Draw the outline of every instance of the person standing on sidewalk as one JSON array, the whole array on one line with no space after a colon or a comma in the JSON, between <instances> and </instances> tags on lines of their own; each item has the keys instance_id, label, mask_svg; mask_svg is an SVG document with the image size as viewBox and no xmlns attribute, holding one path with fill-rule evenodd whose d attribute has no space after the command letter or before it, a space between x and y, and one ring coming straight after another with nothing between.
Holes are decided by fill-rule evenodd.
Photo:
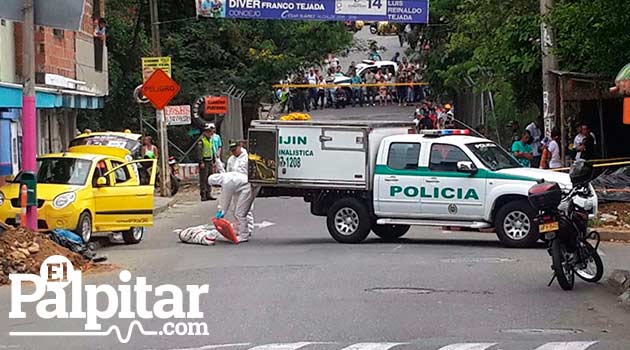
<instances>
[{"instance_id":1,"label":"person standing on sidewalk","mask_svg":"<svg viewBox=\"0 0 630 350\"><path fill-rule=\"evenodd\" d=\"M526 130L529 131L531 138L530 143L532 148L533 154L533 158L531 166L537 169L540 165L542 145L541 142L543 137L543 133L540 126L542 125L542 117L540 117L534 121L527 125Z\"/></svg>"},{"instance_id":2,"label":"person standing on sidewalk","mask_svg":"<svg viewBox=\"0 0 630 350\"><path fill-rule=\"evenodd\" d=\"M141 150L141 154L143 158L152 159L157 159L158 155L158 149L156 145L154 144L151 136L145 136L143 139L143 145Z\"/></svg>"},{"instance_id":3,"label":"person standing on sidewalk","mask_svg":"<svg viewBox=\"0 0 630 350\"><path fill-rule=\"evenodd\" d=\"M197 148L199 163L200 196L202 201L215 200L211 195L211 190L208 184L208 177L214 173L216 169L217 159L220 159L222 145L220 137L215 132L215 125L212 123L208 123L205 127Z\"/></svg>"},{"instance_id":4,"label":"person standing on sidewalk","mask_svg":"<svg viewBox=\"0 0 630 350\"><path fill-rule=\"evenodd\" d=\"M363 87L359 86L353 86L351 90L352 90L352 94L351 98L352 106L353 108L358 103L362 108L363 106ZM353 70L351 80L351 84L355 85L359 85L363 83L361 77L355 73L357 72Z\"/></svg>"},{"instance_id":5,"label":"person standing on sidewalk","mask_svg":"<svg viewBox=\"0 0 630 350\"><path fill-rule=\"evenodd\" d=\"M531 163L533 160L533 151L530 142L531 136L528 130L524 130L520 140L514 142L511 149L514 156L521 165L525 167L531 167Z\"/></svg>"},{"instance_id":6,"label":"person standing on sidewalk","mask_svg":"<svg viewBox=\"0 0 630 350\"><path fill-rule=\"evenodd\" d=\"M376 95L377 87L373 86L369 86L366 88L367 92L366 104L369 105L375 106ZM375 84L376 80L374 72L370 70L368 70L368 71L365 75L365 83L368 84Z\"/></svg>"}]
</instances>

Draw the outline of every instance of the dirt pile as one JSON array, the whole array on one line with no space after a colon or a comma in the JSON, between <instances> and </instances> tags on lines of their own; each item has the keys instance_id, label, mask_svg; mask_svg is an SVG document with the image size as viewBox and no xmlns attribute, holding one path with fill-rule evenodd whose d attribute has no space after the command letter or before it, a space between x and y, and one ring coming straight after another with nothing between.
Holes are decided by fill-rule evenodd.
<instances>
[{"instance_id":1,"label":"dirt pile","mask_svg":"<svg viewBox=\"0 0 630 350\"><path fill-rule=\"evenodd\" d=\"M598 226L626 230L630 230L630 203L605 203L600 205L599 209Z\"/></svg>"},{"instance_id":2,"label":"dirt pile","mask_svg":"<svg viewBox=\"0 0 630 350\"><path fill-rule=\"evenodd\" d=\"M75 269L83 269L87 267L89 262L80 255L60 246L49 239L47 235L35 232L22 228L4 227L0 227L0 285L9 284L9 274L16 273L29 273L39 275L40 266L47 257L54 255L61 255L67 257L72 263Z\"/></svg>"}]
</instances>

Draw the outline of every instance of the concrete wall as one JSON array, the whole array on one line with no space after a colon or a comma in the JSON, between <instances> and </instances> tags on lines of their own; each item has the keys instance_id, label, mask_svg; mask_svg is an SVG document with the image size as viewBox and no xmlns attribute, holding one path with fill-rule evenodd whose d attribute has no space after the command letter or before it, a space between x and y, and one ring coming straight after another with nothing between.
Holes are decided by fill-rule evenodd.
<instances>
[{"instance_id":1,"label":"concrete wall","mask_svg":"<svg viewBox=\"0 0 630 350\"><path fill-rule=\"evenodd\" d=\"M52 110L46 109L40 109L38 112L38 126L37 130L38 134L38 154L61 152L67 149L69 143L76 135L76 121L77 111L70 109L56 109Z\"/></svg>"},{"instance_id":2,"label":"concrete wall","mask_svg":"<svg viewBox=\"0 0 630 350\"><path fill-rule=\"evenodd\" d=\"M15 49L14 30L14 26L13 22L5 20L0 20L0 81L7 82L16 82Z\"/></svg>"},{"instance_id":3,"label":"concrete wall","mask_svg":"<svg viewBox=\"0 0 630 350\"><path fill-rule=\"evenodd\" d=\"M107 44L105 40L103 47L103 64L102 71L95 70L94 29L94 25L92 19L93 15L100 17L107 17L105 13L105 0L99 0L99 8L94 8L94 0L86 0L83 17L80 30L76 32L76 41L75 45L76 49L75 55L76 67L76 80L87 82L85 86L79 87L79 89L91 92L101 96L108 95L108 87Z\"/></svg>"},{"instance_id":4,"label":"concrete wall","mask_svg":"<svg viewBox=\"0 0 630 350\"><path fill-rule=\"evenodd\" d=\"M80 86L79 89L91 92L101 96L108 95L108 83L107 46L104 44L103 51L103 68L101 72L95 70L95 59L94 38L91 36L83 35L83 33L77 33L76 38L76 80L87 82L85 86Z\"/></svg>"}]
</instances>

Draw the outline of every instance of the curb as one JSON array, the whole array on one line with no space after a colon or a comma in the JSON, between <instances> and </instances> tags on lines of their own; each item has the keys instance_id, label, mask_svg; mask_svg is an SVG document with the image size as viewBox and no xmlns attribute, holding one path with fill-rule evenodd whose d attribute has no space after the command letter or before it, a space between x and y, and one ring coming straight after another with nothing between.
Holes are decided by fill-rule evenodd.
<instances>
[{"instance_id":1,"label":"curb","mask_svg":"<svg viewBox=\"0 0 630 350\"><path fill-rule=\"evenodd\" d=\"M179 201L179 198L176 197L172 197L168 202L164 204L153 208L153 214L154 216L162 213L169 209L171 207Z\"/></svg>"},{"instance_id":2,"label":"curb","mask_svg":"<svg viewBox=\"0 0 630 350\"><path fill-rule=\"evenodd\" d=\"M620 305L630 312L630 271L626 270L614 270L607 280L607 286L609 290L618 296L617 300Z\"/></svg>"},{"instance_id":3,"label":"curb","mask_svg":"<svg viewBox=\"0 0 630 350\"><path fill-rule=\"evenodd\" d=\"M630 242L630 231L626 230L621 230L617 231L613 230L603 230L601 231L596 228L594 228L594 230L598 231L600 235L602 241L615 241Z\"/></svg>"}]
</instances>

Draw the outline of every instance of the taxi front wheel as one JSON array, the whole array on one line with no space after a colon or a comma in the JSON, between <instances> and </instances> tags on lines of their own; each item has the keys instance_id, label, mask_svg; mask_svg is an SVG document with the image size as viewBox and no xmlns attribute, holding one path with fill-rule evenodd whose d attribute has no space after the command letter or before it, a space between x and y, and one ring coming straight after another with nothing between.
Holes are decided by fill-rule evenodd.
<instances>
[{"instance_id":1,"label":"taxi front wheel","mask_svg":"<svg viewBox=\"0 0 630 350\"><path fill-rule=\"evenodd\" d=\"M523 248L535 246L539 238L537 226L535 228L534 220L536 213L527 200L519 200L509 202L504 205L498 211L495 218L495 227L497 235L504 246L511 248Z\"/></svg>"},{"instance_id":2,"label":"taxi front wheel","mask_svg":"<svg viewBox=\"0 0 630 350\"><path fill-rule=\"evenodd\" d=\"M87 243L90 241L92 234L92 219L90 213L85 210L79 217L75 233L82 237L83 242Z\"/></svg>"}]
</instances>

